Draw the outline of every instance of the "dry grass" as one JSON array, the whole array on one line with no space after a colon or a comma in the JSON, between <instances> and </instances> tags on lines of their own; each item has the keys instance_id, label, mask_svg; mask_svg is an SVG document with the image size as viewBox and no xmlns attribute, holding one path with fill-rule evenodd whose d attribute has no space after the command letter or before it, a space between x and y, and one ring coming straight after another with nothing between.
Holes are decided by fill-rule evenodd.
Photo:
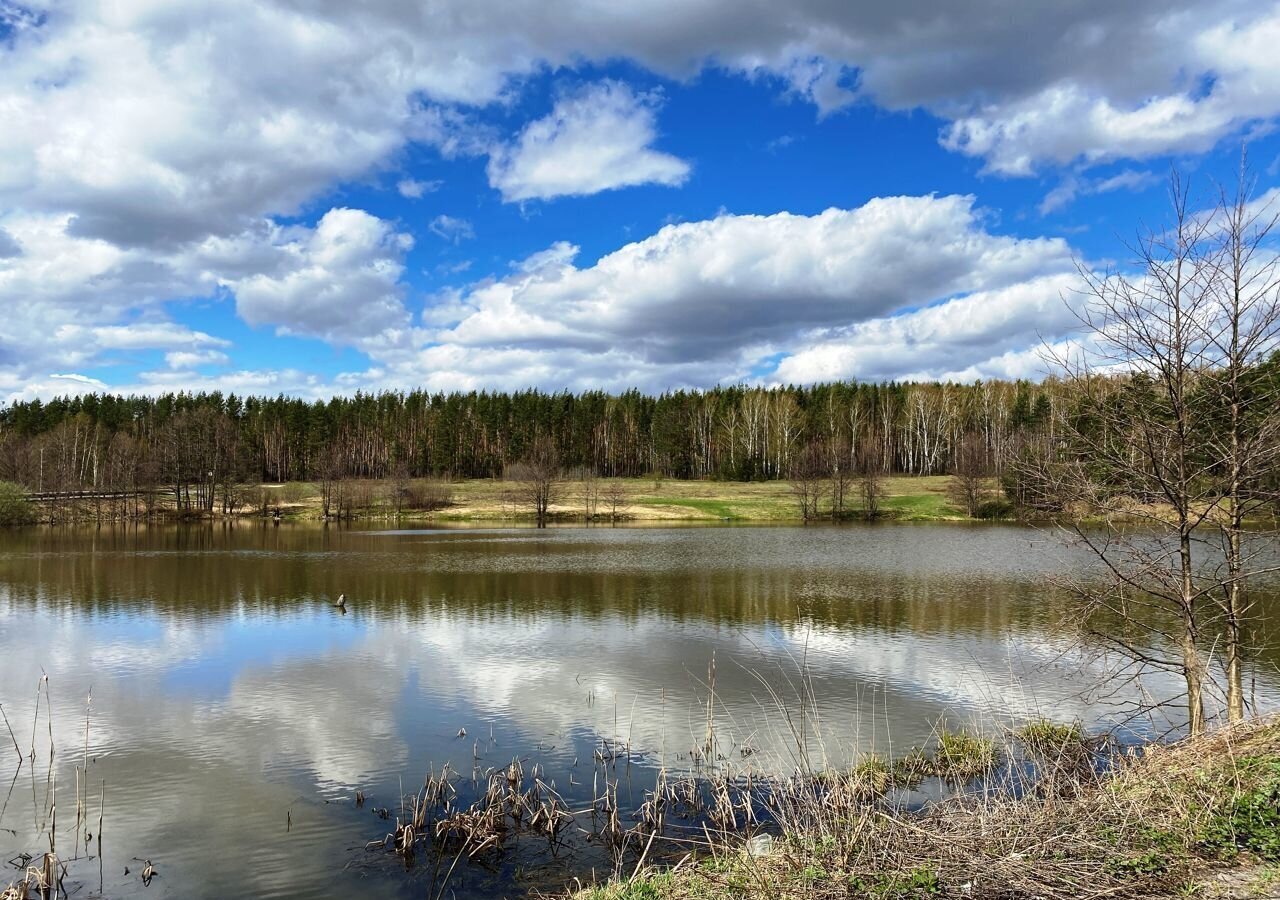
<instances>
[{"instance_id":1,"label":"dry grass","mask_svg":"<svg viewBox=\"0 0 1280 900\"><path fill-rule=\"evenodd\" d=\"M616 487L619 498L616 519L626 522L775 522L798 521L800 516L796 498L788 481L742 482L677 480L662 478L634 478L626 479L599 479L593 486L597 494L594 521L610 521L611 511L607 495ZM403 518L450 522L486 522L523 521L532 517L522 506L511 484L494 479L472 479L449 483L450 502L447 507L429 512L406 512ZM963 515L948 504L946 495L950 476L899 476L884 479L883 514L890 518L917 520L964 519ZM558 484L549 511L553 520L560 522L584 521L586 513L585 484L566 479ZM291 485L272 488L283 494L288 488L293 500L279 503L288 515L304 518L319 518L319 491L314 485ZM375 498L386 493L387 484L371 481L361 492ZM390 509L377 506L358 512L363 517L381 518L392 514ZM856 514L857 502L852 500L850 512Z\"/></svg>"},{"instance_id":2,"label":"dry grass","mask_svg":"<svg viewBox=\"0 0 1280 900\"><path fill-rule=\"evenodd\" d=\"M1015 900L1035 898L1129 898L1209 895L1214 870L1280 858L1280 722L1249 725L1120 759L1111 775L1098 775L1067 760L1044 766L1030 794L996 790L958 797L914 813L864 801L865 773L848 777L849 798L842 787L806 799L794 794L774 807L783 832L768 855L749 856L733 837L713 841L700 860L686 859L672 871L647 871L629 880L583 890L576 900L723 900L746 897L808 898L867 897L886 899L953 896Z\"/></svg>"}]
</instances>

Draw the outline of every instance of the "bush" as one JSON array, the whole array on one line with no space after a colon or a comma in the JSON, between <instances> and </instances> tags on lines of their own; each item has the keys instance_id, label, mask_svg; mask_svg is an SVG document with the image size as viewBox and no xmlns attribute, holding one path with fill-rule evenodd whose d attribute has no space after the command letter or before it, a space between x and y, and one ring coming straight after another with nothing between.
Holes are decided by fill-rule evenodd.
<instances>
[{"instance_id":1,"label":"bush","mask_svg":"<svg viewBox=\"0 0 1280 900\"><path fill-rule=\"evenodd\" d=\"M21 486L11 482L0 482L0 526L18 525L30 523L35 520L34 510L30 502L26 498L25 491Z\"/></svg>"}]
</instances>

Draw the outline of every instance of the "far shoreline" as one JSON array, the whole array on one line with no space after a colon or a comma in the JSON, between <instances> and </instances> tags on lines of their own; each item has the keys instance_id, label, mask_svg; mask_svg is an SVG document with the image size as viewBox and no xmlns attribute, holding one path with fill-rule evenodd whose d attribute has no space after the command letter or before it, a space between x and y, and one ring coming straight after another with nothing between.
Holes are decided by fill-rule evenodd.
<instances>
[{"instance_id":1,"label":"far shoreline","mask_svg":"<svg viewBox=\"0 0 1280 900\"><path fill-rule=\"evenodd\" d=\"M698 481L648 477L557 481L547 513L548 526L650 525L808 525L879 522L954 523L1017 522L993 479L988 489L993 502L984 515L972 519L948 499L952 476L885 476L878 508L871 515L854 495L838 511L825 504L819 514L804 518L795 488L787 481ZM49 526L138 522L161 523L239 521L362 523L402 523L416 525L534 526L537 518L521 499L519 484L498 479L421 479L410 482L369 479L337 483L293 482L236 486L237 500L228 511L220 501L214 510L175 510L173 488L157 487L148 492L149 511L142 515L132 514L138 503L91 498L31 502L35 525ZM329 492L329 515L325 514L325 492ZM339 491L344 495L340 503L333 498Z\"/></svg>"}]
</instances>

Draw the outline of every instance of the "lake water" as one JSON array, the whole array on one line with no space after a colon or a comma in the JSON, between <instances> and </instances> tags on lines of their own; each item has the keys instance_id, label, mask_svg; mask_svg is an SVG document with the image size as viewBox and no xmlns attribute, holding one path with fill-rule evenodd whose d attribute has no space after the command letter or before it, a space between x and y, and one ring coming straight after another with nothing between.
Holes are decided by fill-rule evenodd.
<instances>
[{"instance_id":1,"label":"lake water","mask_svg":"<svg viewBox=\"0 0 1280 900\"><path fill-rule=\"evenodd\" d=\"M940 723L991 728L1042 715L1098 728L1117 721L1130 689L1105 702L1088 695L1104 670L1072 653L1050 574L1081 564L1047 534L1019 527L942 525L389 531L243 524L87 531L0 531L0 702L25 757L23 762L0 731L0 861L48 849L48 805L56 797L59 852L82 896L208 897L430 896L433 873L364 847L390 829L373 809L390 807L446 764L465 775L520 758L537 765L573 807L591 803L594 754L604 740L629 748L619 805L634 810L658 765L676 773L708 764L696 756L706 734L713 658L716 753L736 765L784 775L803 763L840 765L867 751L897 754L926 741ZM559 860L519 855L455 870L445 897L515 896L587 875L598 863L589 852ZM88 852L75 835L77 772L86 756L86 699L88 712ZM1280 690L1271 657L1254 674L1260 703L1272 703ZM146 858L160 873L147 888L139 879ZM97 824L102 790L106 803L100 847ZM348 597L346 613L332 606L340 592Z\"/></svg>"}]
</instances>

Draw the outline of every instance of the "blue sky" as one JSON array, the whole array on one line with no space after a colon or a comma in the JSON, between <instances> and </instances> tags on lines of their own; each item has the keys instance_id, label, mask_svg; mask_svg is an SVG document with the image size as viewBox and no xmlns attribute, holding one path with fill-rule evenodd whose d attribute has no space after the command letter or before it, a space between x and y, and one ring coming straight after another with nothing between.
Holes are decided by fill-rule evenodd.
<instances>
[{"instance_id":1,"label":"blue sky","mask_svg":"<svg viewBox=\"0 0 1280 900\"><path fill-rule=\"evenodd\" d=\"M660 0L640 10L565 0L435 4L179 0L0 3L0 400L102 389L129 392L212 389L316 396L382 388L671 388L834 379L1040 377L1042 343L1070 341L1079 266L1125 265L1124 238L1165 216L1169 167L1189 173L1197 203L1212 204L1214 180L1231 181L1244 144L1263 203L1280 186L1280 72L1270 52L1280 38L1280 4L1230 0L1057 4L905 0L884 9L807 0L788 5L722 0Z\"/></svg>"}]
</instances>

